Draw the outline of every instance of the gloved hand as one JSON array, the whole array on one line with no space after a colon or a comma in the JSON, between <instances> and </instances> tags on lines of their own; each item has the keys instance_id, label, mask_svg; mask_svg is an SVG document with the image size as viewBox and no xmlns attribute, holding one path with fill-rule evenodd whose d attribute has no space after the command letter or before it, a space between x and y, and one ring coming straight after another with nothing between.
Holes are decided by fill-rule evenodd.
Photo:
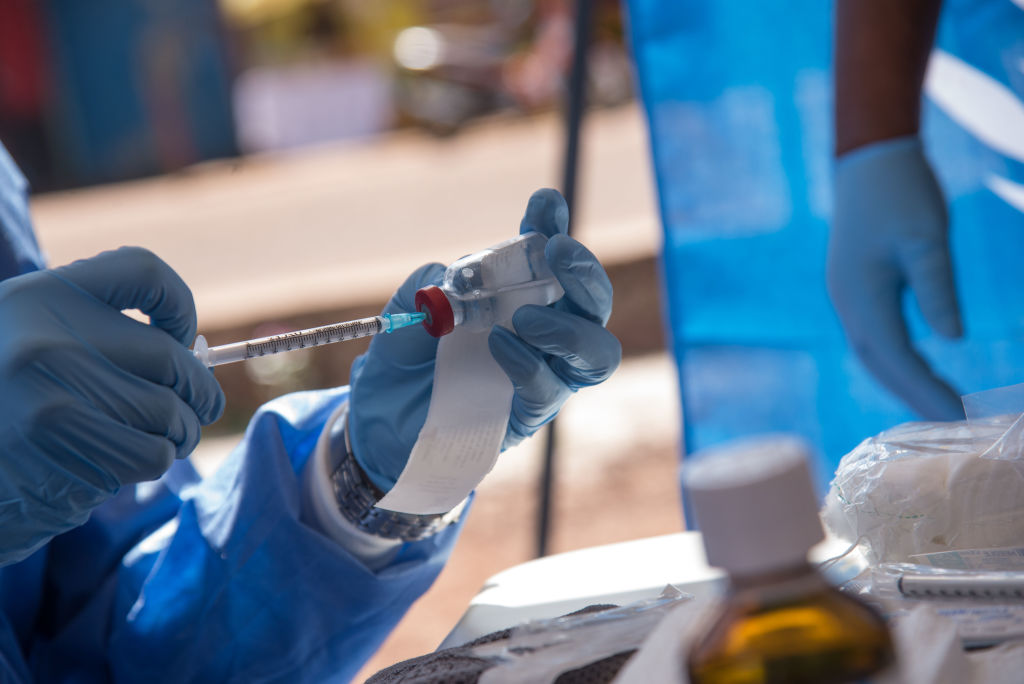
<instances>
[{"instance_id":1,"label":"gloved hand","mask_svg":"<svg viewBox=\"0 0 1024 684\"><path fill-rule=\"evenodd\" d=\"M832 301L855 352L880 382L906 402L921 417L930 420L961 420L965 416L958 394L932 370L911 343L902 309L902 293L909 286L928 324L940 335L954 339L962 334L948 241L948 219L943 195L916 135L877 143L847 153L838 160L835 177L835 207L827 261L827 284Z\"/></svg>"},{"instance_id":2,"label":"gloved hand","mask_svg":"<svg viewBox=\"0 0 1024 684\"><path fill-rule=\"evenodd\" d=\"M223 411L224 397L214 377L186 348L196 334L196 318L191 293L183 281L162 261L142 248L123 248L59 268L22 275L0 283L0 530L0 564L22 559L55 535L86 522L92 509L114 494L123 485L157 478L178 458L187 457L199 440L200 424L211 424ZM151 316L151 326L126 317L120 310L137 308Z\"/></svg>"},{"instance_id":3,"label":"gloved hand","mask_svg":"<svg viewBox=\"0 0 1024 684\"><path fill-rule=\"evenodd\" d=\"M611 313L612 287L604 269L587 249L567 235L568 210L564 199L555 190L545 189L532 194L519 232L538 231L550 237L544 255L566 294L551 306L523 306L512 318L515 334L501 327L493 328L488 339L491 353L509 377L515 390L503 449L514 445L552 419L566 399L579 388L603 382L617 367L621 358L621 343L603 327ZM430 399L438 340L419 327L399 334L375 336L367 353L353 364L348 429L355 458L377 487L387 492L397 480L424 424ZM425 265L413 273L390 300L384 312L414 312L414 295L421 286L439 283L445 268L439 264Z\"/></svg>"}]
</instances>

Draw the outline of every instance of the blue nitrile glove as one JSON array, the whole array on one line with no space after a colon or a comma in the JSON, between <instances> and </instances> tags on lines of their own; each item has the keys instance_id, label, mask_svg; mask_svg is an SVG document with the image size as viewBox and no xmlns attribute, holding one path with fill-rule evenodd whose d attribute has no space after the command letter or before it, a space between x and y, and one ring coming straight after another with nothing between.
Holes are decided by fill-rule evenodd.
<instances>
[{"instance_id":1,"label":"blue nitrile glove","mask_svg":"<svg viewBox=\"0 0 1024 684\"><path fill-rule=\"evenodd\" d=\"M956 420L965 417L958 393L936 375L912 345L902 311L903 288L910 287L928 324L939 334L954 339L962 334L949 248L947 210L942 192L916 135L873 144L845 154L837 162L835 177L835 207L827 263L827 288L854 351L875 377L923 418L931 420Z\"/></svg>"},{"instance_id":2,"label":"blue nitrile glove","mask_svg":"<svg viewBox=\"0 0 1024 684\"><path fill-rule=\"evenodd\" d=\"M612 287L603 267L585 247L566 235L568 212L564 199L555 190L545 189L532 194L519 232L537 231L550 236L544 255L566 293L563 298L549 306L522 306L511 319L517 335L499 327L493 328L488 339L492 355L508 375L515 389L509 423L502 449L514 445L552 419L569 396L579 388L600 383L616 369L622 356L620 342L603 327L611 313ZM396 334L375 336L367 352L353 364L349 432L355 457L377 487L387 492L398 479L425 421L431 394L437 341L420 327ZM414 312L414 296L419 287L439 283L445 267L430 263L411 275L389 302L384 312Z\"/></svg>"},{"instance_id":3,"label":"blue nitrile glove","mask_svg":"<svg viewBox=\"0 0 1024 684\"><path fill-rule=\"evenodd\" d=\"M0 525L0 564L20 559L55 535L86 522L92 509L114 494L123 485L157 478L178 458L187 457L199 440L201 424L211 423L221 415L225 398L212 374L186 348L196 334L196 316L190 290L171 268L151 253L139 248L123 248L59 268L22 275L0 283ZM151 326L122 315L122 309L136 308L151 316Z\"/></svg>"}]
</instances>

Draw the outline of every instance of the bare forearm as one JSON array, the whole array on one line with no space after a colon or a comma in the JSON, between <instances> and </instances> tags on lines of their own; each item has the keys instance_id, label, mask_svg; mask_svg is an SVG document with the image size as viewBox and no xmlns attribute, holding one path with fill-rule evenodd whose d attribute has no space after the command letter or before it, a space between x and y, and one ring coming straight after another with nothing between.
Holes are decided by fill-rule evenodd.
<instances>
[{"instance_id":1,"label":"bare forearm","mask_svg":"<svg viewBox=\"0 0 1024 684\"><path fill-rule=\"evenodd\" d=\"M861 146L877 141L917 133L919 126L921 89L942 0L838 0L836 10L835 53L835 151L837 156Z\"/></svg>"}]
</instances>

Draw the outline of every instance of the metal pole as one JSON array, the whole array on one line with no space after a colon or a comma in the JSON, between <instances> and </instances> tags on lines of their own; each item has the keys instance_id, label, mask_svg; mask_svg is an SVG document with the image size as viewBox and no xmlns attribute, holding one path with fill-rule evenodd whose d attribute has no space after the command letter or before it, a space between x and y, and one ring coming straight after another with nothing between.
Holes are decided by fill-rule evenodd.
<instances>
[{"instance_id":1,"label":"metal pole","mask_svg":"<svg viewBox=\"0 0 1024 684\"><path fill-rule=\"evenodd\" d=\"M586 103L587 63L586 57L592 31L593 0L577 0L576 6L573 60L569 77L565 120L566 142L561 191L566 200L569 210L569 231L571 235L575 205L580 131ZM556 445L556 422L552 421L548 426L541 479L539 485L539 506L537 526L537 557L547 556L552 520L552 506Z\"/></svg>"}]
</instances>

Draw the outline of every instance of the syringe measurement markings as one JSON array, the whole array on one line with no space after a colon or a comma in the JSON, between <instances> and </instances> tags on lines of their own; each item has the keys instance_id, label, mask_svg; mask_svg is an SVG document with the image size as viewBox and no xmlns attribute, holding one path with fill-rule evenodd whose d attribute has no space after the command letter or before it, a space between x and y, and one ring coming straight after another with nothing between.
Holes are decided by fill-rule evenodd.
<instances>
[{"instance_id":1,"label":"syringe measurement markings","mask_svg":"<svg viewBox=\"0 0 1024 684\"><path fill-rule=\"evenodd\" d=\"M246 343L246 357L249 358L310 347L315 347L336 342L374 335L381 331L382 323L378 318L375 317L317 329L296 331L266 338L261 341Z\"/></svg>"}]
</instances>

